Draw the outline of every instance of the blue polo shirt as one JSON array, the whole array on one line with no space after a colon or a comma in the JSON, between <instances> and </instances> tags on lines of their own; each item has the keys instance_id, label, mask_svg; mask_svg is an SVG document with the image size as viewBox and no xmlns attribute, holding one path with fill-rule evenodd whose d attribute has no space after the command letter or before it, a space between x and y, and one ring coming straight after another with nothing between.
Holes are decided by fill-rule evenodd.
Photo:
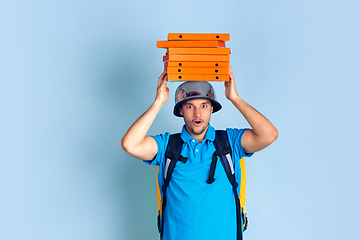
<instances>
[{"instance_id":1,"label":"blue polo shirt","mask_svg":"<svg viewBox=\"0 0 360 240\"><path fill-rule=\"evenodd\" d=\"M232 187L227 177L222 164L217 164L215 175L215 181L211 184L207 184L212 156L215 149L213 142L215 139L215 130L210 124L202 143L197 143L197 139L192 137L186 130L184 125L181 133L181 137L184 142L181 153L181 155L188 158L186 163L178 161L174 169L167 191L167 204L164 213L165 220L164 227L163 240L217 240L221 239L232 240L236 240L236 207ZM241 174L239 160L243 157L249 157L253 154L245 154L241 144L241 138L246 129L233 129L227 128L227 132L232 151L232 158L235 164L235 172L237 181L240 185ZM144 161L145 163L159 166L159 174L158 178L160 189L163 185L165 161L165 153L170 134L170 132L152 137L157 141L158 153L153 161Z\"/></svg>"}]
</instances>

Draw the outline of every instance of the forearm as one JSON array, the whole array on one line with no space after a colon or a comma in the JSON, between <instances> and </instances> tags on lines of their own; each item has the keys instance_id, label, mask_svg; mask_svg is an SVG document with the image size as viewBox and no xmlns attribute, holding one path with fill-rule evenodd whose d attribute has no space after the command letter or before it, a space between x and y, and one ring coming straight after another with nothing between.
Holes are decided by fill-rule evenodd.
<instances>
[{"instance_id":1,"label":"forearm","mask_svg":"<svg viewBox=\"0 0 360 240\"><path fill-rule=\"evenodd\" d=\"M158 80L157 92L155 100L151 106L135 121L124 136L121 141L122 148L131 155L137 158L145 160L151 160L157 153L157 145L155 140L151 137L147 137L146 135L149 129L156 117L162 106L167 102L169 94L169 90L166 86L167 82L167 79L166 68L160 76Z\"/></svg>"},{"instance_id":2,"label":"forearm","mask_svg":"<svg viewBox=\"0 0 360 240\"><path fill-rule=\"evenodd\" d=\"M138 153L135 153L142 150L137 150L137 148L143 144L147 133L152 124L161 108L163 104L158 101L154 101L152 105L133 123L126 133L122 139L121 143L124 150L130 154L132 155L136 155Z\"/></svg>"},{"instance_id":3,"label":"forearm","mask_svg":"<svg viewBox=\"0 0 360 240\"><path fill-rule=\"evenodd\" d=\"M234 74L230 65L229 77L229 81L224 82L225 90L225 95L234 105L238 109L248 122L251 125L252 129L245 131L245 132L242 138L242 146L247 153L255 152L261 150L269 145L277 139L278 133L277 129L274 127L270 121L254 108L241 99L237 92L234 79Z\"/></svg>"},{"instance_id":4,"label":"forearm","mask_svg":"<svg viewBox=\"0 0 360 240\"><path fill-rule=\"evenodd\" d=\"M234 105L241 113L250 125L252 129L251 130L251 134L247 134L246 139L251 144L243 143L243 147L247 148L248 152L253 152L258 151L266 147L276 140L278 134L277 130L274 126L268 119L238 96L231 100Z\"/></svg>"}]
</instances>

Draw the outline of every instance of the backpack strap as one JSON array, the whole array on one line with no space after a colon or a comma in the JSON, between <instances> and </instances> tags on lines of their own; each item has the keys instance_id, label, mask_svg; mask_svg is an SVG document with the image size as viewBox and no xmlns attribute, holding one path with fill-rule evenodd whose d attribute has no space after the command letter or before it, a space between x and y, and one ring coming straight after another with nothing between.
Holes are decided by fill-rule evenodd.
<instances>
[{"instance_id":1,"label":"backpack strap","mask_svg":"<svg viewBox=\"0 0 360 240\"><path fill-rule=\"evenodd\" d=\"M223 162L230 161L231 164L226 164L226 166L224 166L225 170L230 182L232 183L232 181L231 177L234 173L234 168L232 162L231 155L230 157L231 149L229 144L228 142L227 135L226 131L216 130L216 134L215 138L214 143L216 150L213 154L212 159L211 165L210 167L209 178L207 181L208 185L209 184L213 183L215 179L214 177L216 166L217 161L217 157L221 157L220 158ZM224 139L224 135L225 133L225 137Z\"/></svg>"},{"instance_id":2,"label":"backpack strap","mask_svg":"<svg viewBox=\"0 0 360 240\"><path fill-rule=\"evenodd\" d=\"M164 178L164 184L162 188L162 190L166 189L169 185L169 182L176 163L177 161L181 161L186 164L187 158L184 157L180 155L182 149L183 141L181 138L180 133L176 133L178 134L174 134L170 135L169 141L165 155L166 161L165 165Z\"/></svg>"},{"instance_id":3,"label":"backpack strap","mask_svg":"<svg viewBox=\"0 0 360 240\"><path fill-rule=\"evenodd\" d=\"M242 232L241 213L241 206L239 196L237 192L238 183L236 182L234 165L231 156L231 149L226 131L216 130L216 134L215 138L214 143L216 150L213 155L209 174L209 178L207 181L208 184L211 184L215 179L214 177L217 159L218 156L225 170L227 176L232 186L235 199L236 207L237 231L237 240L242 240L243 238Z\"/></svg>"},{"instance_id":4,"label":"backpack strap","mask_svg":"<svg viewBox=\"0 0 360 240\"><path fill-rule=\"evenodd\" d=\"M158 220L158 226L160 234L160 238L162 239L163 233L164 218L164 214L166 203L166 191L170 181L172 173L174 169L177 162L177 161L181 161L186 164L187 158L184 157L180 155L182 149L183 141L181 138L180 132L176 134L174 134L170 135L168 144L167 149L165 153L166 163L165 162L164 177L164 185L162 186L163 196L162 207L162 211L161 215Z\"/></svg>"}]
</instances>

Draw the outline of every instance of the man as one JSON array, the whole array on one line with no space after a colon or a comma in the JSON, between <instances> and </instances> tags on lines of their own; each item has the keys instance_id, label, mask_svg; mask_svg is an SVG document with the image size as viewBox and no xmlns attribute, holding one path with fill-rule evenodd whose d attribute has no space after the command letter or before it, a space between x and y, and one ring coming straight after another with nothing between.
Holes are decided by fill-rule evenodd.
<instances>
[{"instance_id":1,"label":"man","mask_svg":"<svg viewBox=\"0 0 360 240\"><path fill-rule=\"evenodd\" d=\"M167 200L163 233L163 240L217 240L221 239L232 240L237 240L236 209L232 187L223 168L217 167L215 174L216 181L211 184L205 183L209 176L209 169L215 148L213 142L215 138L215 129L209 124L211 114L220 110L222 106L216 100L214 90L208 82L185 82L179 86L176 92L176 104L174 108L174 115L184 118L185 124L181 133L181 137L184 143L181 152L182 156L189 159L185 162L177 162L169 186L166 192ZM169 90L166 86L167 82L166 68L159 78L155 100L148 110L135 121L124 136L121 143L124 150L134 157L144 160L146 163L159 166L159 187L163 184L163 173L165 165L165 153L170 134L168 133L155 136L146 136L149 129L160 109L167 102L169 95ZM260 113L241 99L237 92L232 69L230 68L229 81L224 83L226 98L231 101L250 124L251 129L226 129L234 161L236 178L240 177L240 168L238 160L245 156L250 156L255 152L262 150L276 140L278 133L275 127Z\"/></svg>"}]
</instances>

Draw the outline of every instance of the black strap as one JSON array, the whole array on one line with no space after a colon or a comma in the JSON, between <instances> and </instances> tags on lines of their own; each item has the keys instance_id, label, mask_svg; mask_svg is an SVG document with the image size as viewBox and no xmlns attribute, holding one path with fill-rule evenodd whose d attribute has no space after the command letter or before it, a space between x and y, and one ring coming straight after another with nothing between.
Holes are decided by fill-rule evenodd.
<instances>
[{"instance_id":1,"label":"black strap","mask_svg":"<svg viewBox=\"0 0 360 240\"><path fill-rule=\"evenodd\" d=\"M187 160L188 159L180 155L182 149L183 141L181 137L180 133L174 134L170 135L169 141L166 152L165 153L166 163L164 164L169 164L167 170L165 166L164 184L162 187L163 195L162 208L162 212L161 216L158 220L158 224L160 235L160 239L162 239L163 235L164 219L165 221L164 215L167 198L166 197L166 191L170 181L172 174L173 171L178 160L186 163ZM168 163L166 162L171 161Z\"/></svg>"},{"instance_id":2,"label":"black strap","mask_svg":"<svg viewBox=\"0 0 360 240\"><path fill-rule=\"evenodd\" d=\"M212 184L215 180L214 176L217 162L217 158L216 151L215 151L212 156L212 160L210 168L209 177L210 178L206 181L208 184Z\"/></svg>"},{"instance_id":3,"label":"black strap","mask_svg":"<svg viewBox=\"0 0 360 240\"><path fill-rule=\"evenodd\" d=\"M168 167L166 176L164 176L164 180L163 191L164 192L168 186L170 181L173 170L177 161L181 161L185 163L188 159L180 155L181 149L182 149L183 141L179 133L175 134L170 135L169 142L165 155L166 161L170 160L170 162L169 167Z\"/></svg>"},{"instance_id":4,"label":"black strap","mask_svg":"<svg viewBox=\"0 0 360 240\"><path fill-rule=\"evenodd\" d=\"M237 226L237 238L238 240L242 240L243 238L242 226L241 221L241 214L240 212L241 206L239 197L237 193L237 186L233 185L233 190L235 199L236 207Z\"/></svg>"},{"instance_id":5,"label":"black strap","mask_svg":"<svg viewBox=\"0 0 360 240\"><path fill-rule=\"evenodd\" d=\"M211 165L210 167L209 178L207 181L208 185L209 184L213 183L215 180L214 176L216 167L217 160L217 156L221 158L225 158L224 161L226 160L226 155L231 152L230 145L228 144L226 131L225 133L225 131L216 130L216 136L214 141L214 145L216 149L217 150L213 153ZM230 168L224 166L225 170L230 182L231 182L231 176L227 173L231 173L231 169L228 169ZM225 139L223 134L225 134L226 138Z\"/></svg>"},{"instance_id":6,"label":"black strap","mask_svg":"<svg viewBox=\"0 0 360 240\"><path fill-rule=\"evenodd\" d=\"M218 138L222 147L219 149L229 149L230 151L230 146L228 140L227 132L226 131L218 130L216 131L216 135Z\"/></svg>"},{"instance_id":7,"label":"black strap","mask_svg":"<svg viewBox=\"0 0 360 240\"><path fill-rule=\"evenodd\" d=\"M241 219L241 206L238 193L237 192L238 183L236 181L235 176L235 172L233 175L231 169L236 166L231 166L226 156L227 154L231 154L231 150L226 131L216 130L216 136L214 141L214 145L216 149L213 155L212 162L210 167L209 178L207 182L209 184L215 181L214 177L217 159L218 155L224 168L228 178L232 186L235 200L236 208L237 230L237 240L241 240L243 239Z\"/></svg>"},{"instance_id":8,"label":"black strap","mask_svg":"<svg viewBox=\"0 0 360 240\"><path fill-rule=\"evenodd\" d=\"M184 162L182 163L186 163L187 160L188 159L180 155L181 149L183 144L183 140L181 138L181 134L179 133L176 134L174 134L170 135L169 142L167 149L165 153L165 157L170 159L173 160L178 160Z\"/></svg>"}]
</instances>

